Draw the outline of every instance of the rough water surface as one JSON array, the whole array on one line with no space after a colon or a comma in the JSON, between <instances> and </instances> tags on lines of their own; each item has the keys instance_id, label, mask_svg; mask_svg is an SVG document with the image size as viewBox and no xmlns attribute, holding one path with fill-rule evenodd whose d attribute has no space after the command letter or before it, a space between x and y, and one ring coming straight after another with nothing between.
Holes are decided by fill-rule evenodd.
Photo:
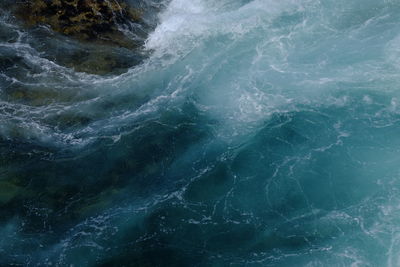
<instances>
[{"instance_id":1,"label":"rough water surface","mask_svg":"<svg viewBox=\"0 0 400 267\"><path fill-rule=\"evenodd\" d=\"M399 266L400 260L400 2L393 0L219 0L173 0L169 2L141 1L162 9L158 16L158 24L146 40L144 50L149 56L140 64L119 75L89 75L58 64L54 55L67 57L80 44L55 34L51 39L47 27L25 30L4 6L1 10L0 42L0 265L31 266Z\"/></svg>"}]
</instances>

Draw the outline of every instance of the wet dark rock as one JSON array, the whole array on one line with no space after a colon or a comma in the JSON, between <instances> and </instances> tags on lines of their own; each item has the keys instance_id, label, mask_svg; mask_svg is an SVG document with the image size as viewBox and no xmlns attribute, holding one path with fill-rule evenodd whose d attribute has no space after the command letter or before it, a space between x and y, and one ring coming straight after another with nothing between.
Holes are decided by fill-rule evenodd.
<instances>
[{"instance_id":1,"label":"wet dark rock","mask_svg":"<svg viewBox=\"0 0 400 267\"><path fill-rule=\"evenodd\" d=\"M21 190L19 187L12 183L5 181L0 181L0 205L2 205L10 201L15 197L18 195Z\"/></svg>"},{"instance_id":2,"label":"wet dark rock","mask_svg":"<svg viewBox=\"0 0 400 267\"><path fill-rule=\"evenodd\" d=\"M60 65L73 69L78 72L83 72L100 75L115 74L121 74L131 67L140 64L146 56L142 48L148 33L155 24L149 26L149 21L142 16L147 10L140 5L133 7L124 0L23 0L14 10L14 14L30 32L32 37L40 41L33 44L38 51L43 53L44 57Z\"/></svg>"},{"instance_id":3,"label":"wet dark rock","mask_svg":"<svg viewBox=\"0 0 400 267\"><path fill-rule=\"evenodd\" d=\"M17 16L21 18L27 25L32 26L43 24L50 26L52 30L77 39L85 41L95 41L103 43L116 45L129 48L133 48L138 45L132 40L126 37L122 30L123 26L133 23L140 23L140 19L141 15L140 11L129 6L120 0L51 0L29 0L20 5L16 12Z\"/></svg>"},{"instance_id":4,"label":"wet dark rock","mask_svg":"<svg viewBox=\"0 0 400 267\"><path fill-rule=\"evenodd\" d=\"M103 45L99 46L94 46L83 49L82 48L71 51L68 56L58 55L57 62L66 67L72 68L76 71L90 73L99 75L114 74L120 74L130 67L139 64L145 57L141 53L140 48L133 49L129 49L118 47L109 47Z\"/></svg>"}]
</instances>

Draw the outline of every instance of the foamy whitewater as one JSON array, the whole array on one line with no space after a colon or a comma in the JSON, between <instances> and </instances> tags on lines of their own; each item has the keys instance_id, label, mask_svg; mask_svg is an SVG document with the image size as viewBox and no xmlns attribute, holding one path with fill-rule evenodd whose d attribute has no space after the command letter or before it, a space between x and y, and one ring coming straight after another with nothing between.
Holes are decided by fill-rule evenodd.
<instances>
[{"instance_id":1,"label":"foamy whitewater","mask_svg":"<svg viewBox=\"0 0 400 267\"><path fill-rule=\"evenodd\" d=\"M173 0L169 2L146 1L160 9L154 30L150 32L143 49L148 56L143 62L120 75L99 76L76 72L58 64L55 55L62 55L77 45L73 41L48 37L50 29L43 27L27 31L3 6L0 15L0 265L31 266L400 266L400 15L400 2L395 0Z\"/></svg>"}]
</instances>

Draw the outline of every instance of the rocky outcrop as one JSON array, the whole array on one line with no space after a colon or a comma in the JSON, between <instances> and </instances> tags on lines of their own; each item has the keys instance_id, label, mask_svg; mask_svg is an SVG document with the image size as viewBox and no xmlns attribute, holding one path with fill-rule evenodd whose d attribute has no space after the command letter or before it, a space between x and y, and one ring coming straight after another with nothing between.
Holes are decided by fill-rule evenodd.
<instances>
[{"instance_id":1,"label":"rocky outcrop","mask_svg":"<svg viewBox=\"0 0 400 267\"><path fill-rule=\"evenodd\" d=\"M125 26L128 26L133 23L140 23L141 19L140 11L129 6L120 0L27 0L19 6L16 12L17 16L23 20L27 25L32 26L43 24L50 26L52 30L77 39L83 41L95 41L107 44L117 45L128 48L134 48L136 45L133 40L126 37L121 29Z\"/></svg>"},{"instance_id":2,"label":"rocky outcrop","mask_svg":"<svg viewBox=\"0 0 400 267\"><path fill-rule=\"evenodd\" d=\"M126 0L24 0L13 5L13 11L16 18L23 22L22 24L30 34L29 43L46 58L62 66L74 69L76 71L100 75L119 74L140 63L147 55L142 48L148 33L153 26L148 26L148 20L143 19L144 15L150 11L138 0L136 7L130 6Z\"/></svg>"}]
</instances>

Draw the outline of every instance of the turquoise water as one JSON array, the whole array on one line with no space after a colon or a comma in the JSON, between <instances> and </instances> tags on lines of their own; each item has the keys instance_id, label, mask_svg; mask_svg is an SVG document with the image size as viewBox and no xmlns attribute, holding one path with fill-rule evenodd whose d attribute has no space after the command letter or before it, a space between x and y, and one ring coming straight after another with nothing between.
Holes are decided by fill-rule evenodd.
<instances>
[{"instance_id":1,"label":"turquoise water","mask_svg":"<svg viewBox=\"0 0 400 267\"><path fill-rule=\"evenodd\" d=\"M147 38L141 55L129 55L133 59L143 56L142 63L120 75L99 76L79 73L58 64L57 60L80 45L59 36L49 40L47 28L25 30L3 9L0 31L0 265L33 266L349 266L398 266L400 262L400 28L399 1L346 0L245 0L173 0L162 4L155 28Z\"/></svg>"}]
</instances>

